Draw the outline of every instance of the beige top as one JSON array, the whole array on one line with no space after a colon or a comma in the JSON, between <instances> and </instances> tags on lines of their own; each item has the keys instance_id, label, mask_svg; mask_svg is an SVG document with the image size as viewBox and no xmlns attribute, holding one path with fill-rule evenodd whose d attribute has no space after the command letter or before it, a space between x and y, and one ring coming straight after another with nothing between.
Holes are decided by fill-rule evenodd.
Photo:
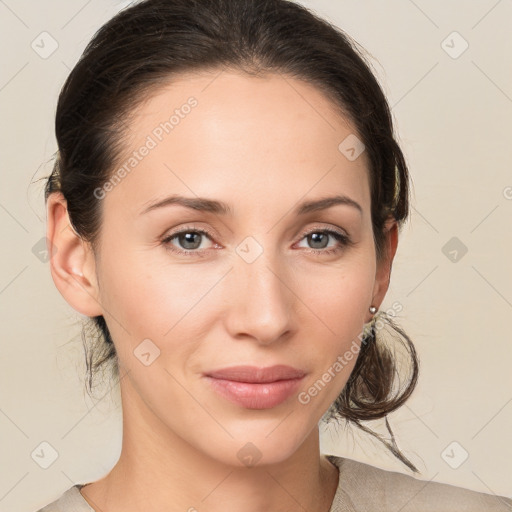
<instances>
[{"instance_id":1,"label":"beige top","mask_svg":"<svg viewBox=\"0 0 512 512\"><path fill-rule=\"evenodd\" d=\"M481 493L450 485L431 481L419 480L411 476L385 470L347 458L327 455L328 459L339 468L338 486L329 512L512 512L512 500L504 497ZM85 484L76 484L67 490L60 498L36 512L95 512L80 493L79 489Z\"/></svg>"}]
</instances>

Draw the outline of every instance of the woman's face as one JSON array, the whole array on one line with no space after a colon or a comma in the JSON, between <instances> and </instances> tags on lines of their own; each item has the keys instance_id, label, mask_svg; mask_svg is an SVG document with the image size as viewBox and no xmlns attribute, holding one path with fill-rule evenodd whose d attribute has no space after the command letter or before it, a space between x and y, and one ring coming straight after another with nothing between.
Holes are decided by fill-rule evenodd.
<instances>
[{"instance_id":1,"label":"woman's face","mask_svg":"<svg viewBox=\"0 0 512 512\"><path fill-rule=\"evenodd\" d=\"M319 420L343 388L357 360L343 356L350 351L357 356L363 324L371 319L368 307L380 304L386 291L388 273L378 274L370 213L370 194L366 154L357 139L353 125L336 114L330 102L315 88L303 82L278 75L257 78L224 72L184 75L150 97L127 123L126 150L116 167L118 179L97 192L103 206L99 253L96 262L98 313L105 316L123 369L128 372L121 382L127 414L136 414L147 426L187 442L191 447L229 464L241 464L245 455L261 458L261 463L275 463L292 455L313 432ZM241 365L262 368L283 364L301 371L304 377L279 384L234 384L230 379L250 380L252 376L242 373L223 380L206 376L219 370ZM347 199L324 204L315 202L336 197Z\"/></svg>"}]
</instances>

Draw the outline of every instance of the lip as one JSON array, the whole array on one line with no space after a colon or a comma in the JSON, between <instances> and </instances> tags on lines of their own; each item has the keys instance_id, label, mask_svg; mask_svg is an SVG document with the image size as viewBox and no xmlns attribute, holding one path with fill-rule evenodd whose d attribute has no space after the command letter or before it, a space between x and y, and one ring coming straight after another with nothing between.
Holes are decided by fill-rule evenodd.
<instances>
[{"instance_id":1,"label":"lip","mask_svg":"<svg viewBox=\"0 0 512 512\"><path fill-rule=\"evenodd\" d=\"M275 407L283 402L296 392L306 374L304 371L285 365L275 365L275 366L260 368L252 366L236 366L209 372L203 375L215 391L224 398L231 402L249 409L267 409Z\"/></svg>"},{"instance_id":2,"label":"lip","mask_svg":"<svg viewBox=\"0 0 512 512\"><path fill-rule=\"evenodd\" d=\"M299 378L305 375L304 371L285 365L276 365L262 368L252 366L235 366L209 372L204 375L214 378L239 382L254 383L269 383L281 380L286 380Z\"/></svg>"}]
</instances>

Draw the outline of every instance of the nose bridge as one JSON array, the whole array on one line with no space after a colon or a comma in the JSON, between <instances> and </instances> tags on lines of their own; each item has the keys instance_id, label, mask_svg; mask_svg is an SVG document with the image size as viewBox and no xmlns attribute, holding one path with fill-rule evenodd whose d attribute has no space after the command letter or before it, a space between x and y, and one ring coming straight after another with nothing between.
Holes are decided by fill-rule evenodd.
<instances>
[{"instance_id":1,"label":"nose bridge","mask_svg":"<svg viewBox=\"0 0 512 512\"><path fill-rule=\"evenodd\" d=\"M287 286L286 267L280 259L278 253L269 247L263 249L263 243L249 237L237 246L237 253L231 278L234 286L229 288L233 295L231 303L231 310L228 315L229 328L234 336L243 334L251 336L261 343L270 343L279 339L286 332L292 328L294 302L294 295Z\"/></svg>"}]
</instances>

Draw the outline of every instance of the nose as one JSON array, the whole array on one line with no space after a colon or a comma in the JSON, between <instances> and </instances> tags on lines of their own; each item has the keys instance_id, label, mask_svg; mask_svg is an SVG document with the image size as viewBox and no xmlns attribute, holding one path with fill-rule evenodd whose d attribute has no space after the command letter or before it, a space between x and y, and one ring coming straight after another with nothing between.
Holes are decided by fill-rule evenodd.
<instances>
[{"instance_id":1,"label":"nose","mask_svg":"<svg viewBox=\"0 0 512 512\"><path fill-rule=\"evenodd\" d=\"M283 339L295 330L295 310L296 298L287 279L286 267L275 258L267 258L264 251L255 261L249 262L240 257L235 258L234 267L227 277L228 281L225 291L229 296L225 304L229 304L225 316L226 328L234 339L252 338L263 345L268 345Z\"/></svg>"}]
</instances>

